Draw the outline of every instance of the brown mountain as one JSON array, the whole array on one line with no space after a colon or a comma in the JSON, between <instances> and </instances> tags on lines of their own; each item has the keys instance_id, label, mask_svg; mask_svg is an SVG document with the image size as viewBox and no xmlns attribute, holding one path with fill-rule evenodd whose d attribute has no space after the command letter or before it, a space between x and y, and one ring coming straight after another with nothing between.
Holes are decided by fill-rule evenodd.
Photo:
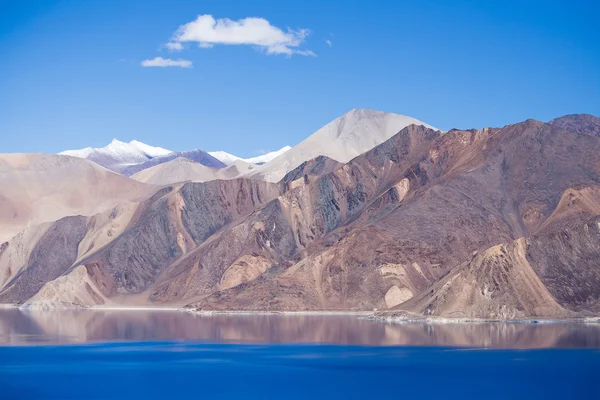
<instances>
[{"instance_id":1,"label":"brown mountain","mask_svg":"<svg viewBox=\"0 0 600 400\"><path fill-rule=\"evenodd\" d=\"M63 155L39 154L0 154L0 243L9 239L27 227L46 222L51 222L69 215L94 215L126 201L136 202L149 198L159 187L144 184L117 174L87 160Z\"/></svg>"},{"instance_id":2,"label":"brown mountain","mask_svg":"<svg viewBox=\"0 0 600 400\"><path fill-rule=\"evenodd\" d=\"M299 165L277 184L251 179L182 184L165 187L148 200L115 208L92 217L71 217L25 231L0 248L0 302L28 303L38 307L59 304L177 304L205 310L320 310L324 309L383 310L392 315L404 313L433 316L506 319L533 317L566 317L597 314L600 310L600 168L600 119L586 115L561 117L548 123L530 120L501 128L442 132L412 124L376 147L344 165L322 156ZM49 250L61 246L60 257Z\"/></svg>"}]
</instances>

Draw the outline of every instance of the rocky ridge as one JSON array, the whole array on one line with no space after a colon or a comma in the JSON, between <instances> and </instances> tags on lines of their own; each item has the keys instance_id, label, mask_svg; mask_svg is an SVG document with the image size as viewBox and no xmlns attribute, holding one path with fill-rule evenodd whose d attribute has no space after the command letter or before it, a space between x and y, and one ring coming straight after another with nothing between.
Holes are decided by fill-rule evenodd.
<instances>
[{"instance_id":1,"label":"rocky ridge","mask_svg":"<svg viewBox=\"0 0 600 400\"><path fill-rule=\"evenodd\" d=\"M600 311L599 222L600 139L597 134L598 119L590 116L566 116L547 123L531 120L501 128L441 132L421 125L409 125L368 151L344 163L323 155L299 164L274 184L253 177L168 185L146 200L124 204L92 217L69 217L20 234L0 249L0 301L46 307L48 303L93 305L108 302L119 304L173 304L195 310L386 310L385 315L413 315L453 318L512 319L535 318L566 318L596 315ZM49 247L62 246L61 257L49 257ZM48 265L40 269L42 258Z\"/></svg>"}]
</instances>

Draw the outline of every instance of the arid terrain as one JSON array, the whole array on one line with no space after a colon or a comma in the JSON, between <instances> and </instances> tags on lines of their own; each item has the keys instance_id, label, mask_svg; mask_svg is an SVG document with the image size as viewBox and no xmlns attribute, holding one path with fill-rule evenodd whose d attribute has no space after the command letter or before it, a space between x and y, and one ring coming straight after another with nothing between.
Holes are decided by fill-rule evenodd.
<instances>
[{"instance_id":1,"label":"arid terrain","mask_svg":"<svg viewBox=\"0 0 600 400\"><path fill-rule=\"evenodd\" d=\"M195 310L301 311L335 310L374 311L387 315L491 319L568 318L600 315L600 119L589 115L568 115L546 123L530 120L500 128L440 131L412 118L366 110L353 110L261 166L238 160L228 166L209 166L181 157L129 168L122 176L87 159L61 155L0 155L0 273L0 303L37 308L136 305L183 306Z\"/></svg>"}]
</instances>

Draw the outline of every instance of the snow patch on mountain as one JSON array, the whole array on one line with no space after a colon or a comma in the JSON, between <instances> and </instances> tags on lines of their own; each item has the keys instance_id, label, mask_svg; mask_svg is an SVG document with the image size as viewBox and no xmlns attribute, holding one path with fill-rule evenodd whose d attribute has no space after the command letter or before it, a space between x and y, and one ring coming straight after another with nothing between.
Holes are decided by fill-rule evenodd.
<instances>
[{"instance_id":1,"label":"snow patch on mountain","mask_svg":"<svg viewBox=\"0 0 600 400\"><path fill-rule=\"evenodd\" d=\"M209 154L218 159L222 162L227 165L233 165L237 161L243 161L252 164L263 164L268 162L291 149L291 146L285 146L278 150L271 152L258 156L245 159L223 151L219 151L209 152Z\"/></svg>"},{"instance_id":2,"label":"snow patch on mountain","mask_svg":"<svg viewBox=\"0 0 600 400\"><path fill-rule=\"evenodd\" d=\"M210 155L216 158L222 162L227 165L232 165L235 161L243 159L241 158L226 152L222 151L214 151L212 152L208 152Z\"/></svg>"}]
</instances>

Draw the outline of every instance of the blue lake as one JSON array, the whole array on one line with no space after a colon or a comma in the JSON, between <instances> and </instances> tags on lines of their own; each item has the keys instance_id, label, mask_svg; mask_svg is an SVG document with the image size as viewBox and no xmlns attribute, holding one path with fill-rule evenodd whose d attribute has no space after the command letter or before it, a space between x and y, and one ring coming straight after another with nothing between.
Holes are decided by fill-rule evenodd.
<instances>
[{"instance_id":1,"label":"blue lake","mask_svg":"<svg viewBox=\"0 0 600 400\"><path fill-rule=\"evenodd\" d=\"M174 312L63 311L51 312L23 312L16 310L0 310L0 399L21 399L195 398L296 399L318 398L337 399L406 398L521 398L534 399L597 398L600 379L600 326L580 324L390 324L360 319L355 316L225 316L202 317Z\"/></svg>"}]
</instances>

